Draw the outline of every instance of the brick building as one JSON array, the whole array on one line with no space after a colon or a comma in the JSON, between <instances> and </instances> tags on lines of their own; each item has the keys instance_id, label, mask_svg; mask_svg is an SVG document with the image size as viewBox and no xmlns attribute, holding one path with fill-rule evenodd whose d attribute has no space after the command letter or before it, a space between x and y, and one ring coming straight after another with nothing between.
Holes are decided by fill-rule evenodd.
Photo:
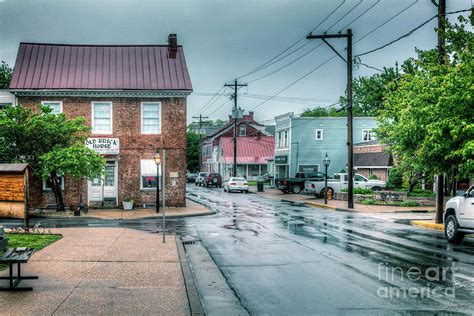
<instances>
[{"instance_id":1,"label":"brick building","mask_svg":"<svg viewBox=\"0 0 474 316\"><path fill-rule=\"evenodd\" d=\"M145 204L155 205L156 198L157 168L153 160L155 153L166 147L166 184L167 206L183 206L185 201L186 141L186 97L193 91L182 48L176 44L176 35L171 34L168 45L126 45L122 46L96 45L73 45L21 43L19 49L9 90L17 96L19 104L31 108L41 104L50 106L55 113L63 113L69 118L83 115L93 129L86 145L106 157L107 165L104 178L80 181L66 177L62 183L65 205L77 205L82 192L83 201L91 205L121 206L125 197L131 197L139 207ZM32 192L32 207L43 207L54 202L54 194L37 179Z\"/></svg>"},{"instance_id":2,"label":"brick building","mask_svg":"<svg viewBox=\"0 0 474 316\"><path fill-rule=\"evenodd\" d=\"M354 168L358 171L356 172L367 177L374 175L380 180L387 181L388 179L389 171L393 166L393 158L391 154L385 150L386 147L377 140L372 140L354 144Z\"/></svg>"}]
</instances>

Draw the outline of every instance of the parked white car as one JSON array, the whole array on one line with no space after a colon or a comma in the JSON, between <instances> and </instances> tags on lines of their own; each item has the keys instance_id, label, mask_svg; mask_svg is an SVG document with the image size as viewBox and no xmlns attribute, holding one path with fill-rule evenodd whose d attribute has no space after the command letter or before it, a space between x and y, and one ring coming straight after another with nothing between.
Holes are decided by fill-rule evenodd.
<instances>
[{"instance_id":1,"label":"parked white car","mask_svg":"<svg viewBox=\"0 0 474 316\"><path fill-rule=\"evenodd\" d=\"M471 186L467 192L461 190L457 192L457 196L450 199L446 204L443 216L445 235L449 243L461 243L466 233L470 234L474 233L474 186Z\"/></svg>"},{"instance_id":2,"label":"parked white car","mask_svg":"<svg viewBox=\"0 0 474 316\"><path fill-rule=\"evenodd\" d=\"M245 178L237 177L232 177L225 181L223 186L224 188L224 192L228 192L237 191L248 193L249 189L247 181Z\"/></svg>"},{"instance_id":3,"label":"parked white car","mask_svg":"<svg viewBox=\"0 0 474 316\"><path fill-rule=\"evenodd\" d=\"M355 174L354 179L354 188L367 188L376 191L383 190L386 186L386 182L379 180L370 180L363 176L359 174ZM331 194L342 192L342 190L348 188L348 173L336 173L332 179L328 179L328 193L331 192ZM325 184L324 180L320 180L314 181L309 180L305 182L305 193L315 194L317 196L323 196L324 194Z\"/></svg>"},{"instance_id":4,"label":"parked white car","mask_svg":"<svg viewBox=\"0 0 474 316\"><path fill-rule=\"evenodd\" d=\"M195 185L198 186L204 186L204 178L209 174L206 172L200 172L195 179Z\"/></svg>"}]
</instances>

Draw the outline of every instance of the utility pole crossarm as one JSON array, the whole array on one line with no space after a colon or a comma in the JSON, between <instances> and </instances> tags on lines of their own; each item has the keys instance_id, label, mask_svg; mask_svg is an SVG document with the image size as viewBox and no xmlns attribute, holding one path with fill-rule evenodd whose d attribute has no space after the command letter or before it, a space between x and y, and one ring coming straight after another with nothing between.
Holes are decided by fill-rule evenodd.
<instances>
[{"instance_id":1,"label":"utility pole crossarm","mask_svg":"<svg viewBox=\"0 0 474 316\"><path fill-rule=\"evenodd\" d=\"M337 38L345 38L351 36L353 35L346 34L330 34L314 35L311 33L305 38L308 39L320 39Z\"/></svg>"}]
</instances>

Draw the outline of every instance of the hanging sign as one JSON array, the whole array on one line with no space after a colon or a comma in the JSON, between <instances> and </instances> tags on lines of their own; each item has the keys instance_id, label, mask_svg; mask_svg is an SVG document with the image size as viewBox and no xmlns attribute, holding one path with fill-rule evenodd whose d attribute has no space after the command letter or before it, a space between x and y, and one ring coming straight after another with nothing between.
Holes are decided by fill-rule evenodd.
<instances>
[{"instance_id":1,"label":"hanging sign","mask_svg":"<svg viewBox=\"0 0 474 316\"><path fill-rule=\"evenodd\" d=\"M88 138L85 142L86 146L90 148L97 152L98 154L109 155L119 154L119 149L120 147L119 142L119 138L107 138L98 137L94 138Z\"/></svg>"}]
</instances>

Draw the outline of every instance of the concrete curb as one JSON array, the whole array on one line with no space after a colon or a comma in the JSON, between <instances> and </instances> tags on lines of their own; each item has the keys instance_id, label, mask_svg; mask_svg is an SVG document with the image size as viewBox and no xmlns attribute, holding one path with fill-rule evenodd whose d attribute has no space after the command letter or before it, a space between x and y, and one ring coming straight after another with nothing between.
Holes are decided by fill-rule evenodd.
<instances>
[{"instance_id":1,"label":"concrete curb","mask_svg":"<svg viewBox=\"0 0 474 316\"><path fill-rule=\"evenodd\" d=\"M196 285L189 263L186 256L183 244L181 238L175 237L176 241L179 259L181 265L181 269L185 283L186 291L191 315L205 315L205 313Z\"/></svg>"},{"instance_id":2,"label":"concrete curb","mask_svg":"<svg viewBox=\"0 0 474 316\"><path fill-rule=\"evenodd\" d=\"M38 215L34 215L29 218L36 219L45 218L62 219L69 218L67 219L84 218L89 218L105 220L138 220L161 219L163 216L148 216L132 218L114 218L100 217L91 215L71 216ZM216 212L212 210L209 210L206 212L192 214L172 215L166 215L166 219L171 219L187 217L192 217L212 215L216 214ZM200 204L203 206L207 207L206 205Z\"/></svg>"},{"instance_id":3,"label":"concrete curb","mask_svg":"<svg viewBox=\"0 0 474 316\"><path fill-rule=\"evenodd\" d=\"M315 202L307 201L303 203L311 207L316 207L323 208L335 211L344 212L357 212L357 211L349 209L343 208L339 208L335 206L319 203Z\"/></svg>"},{"instance_id":4,"label":"concrete curb","mask_svg":"<svg viewBox=\"0 0 474 316\"><path fill-rule=\"evenodd\" d=\"M412 220L410 223L411 225L421 227L426 229L430 229L440 231L444 231L444 225L426 221L418 220Z\"/></svg>"}]
</instances>

